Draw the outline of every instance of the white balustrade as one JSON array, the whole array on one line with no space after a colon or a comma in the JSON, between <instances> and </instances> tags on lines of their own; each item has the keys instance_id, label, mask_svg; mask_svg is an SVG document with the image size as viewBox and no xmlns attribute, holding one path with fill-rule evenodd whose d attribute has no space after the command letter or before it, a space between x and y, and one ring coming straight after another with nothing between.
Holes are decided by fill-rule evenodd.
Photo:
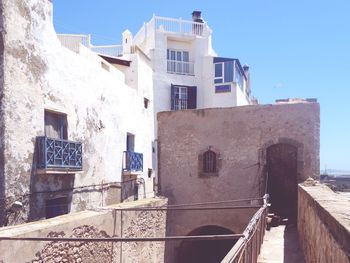
<instances>
[{"instance_id":1,"label":"white balustrade","mask_svg":"<svg viewBox=\"0 0 350 263\"><path fill-rule=\"evenodd\" d=\"M185 20L179 19L175 19L155 16L153 19L154 19L155 26L156 30L167 32L178 33L192 35L203 36L205 33L207 29L207 24L205 23L196 22Z\"/></svg>"}]
</instances>

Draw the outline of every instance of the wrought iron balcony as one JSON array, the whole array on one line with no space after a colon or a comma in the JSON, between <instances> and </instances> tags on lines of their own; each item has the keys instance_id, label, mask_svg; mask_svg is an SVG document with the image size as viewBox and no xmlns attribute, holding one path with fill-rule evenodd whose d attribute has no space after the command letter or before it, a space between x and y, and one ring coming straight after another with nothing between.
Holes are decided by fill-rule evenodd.
<instances>
[{"instance_id":1,"label":"wrought iron balcony","mask_svg":"<svg viewBox=\"0 0 350 263\"><path fill-rule=\"evenodd\" d=\"M37 168L42 169L54 168L55 169L63 169L82 170L82 143L59 139L50 138L45 136L37 137L37 150L38 148L37 157Z\"/></svg>"},{"instance_id":2,"label":"wrought iron balcony","mask_svg":"<svg viewBox=\"0 0 350 263\"><path fill-rule=\"evenodd\" d=\"M123 170L126 172L142 172L143 170L143 155L144 154L130 151L124 151L123 162Z\"/></svg>"}]
</instances>

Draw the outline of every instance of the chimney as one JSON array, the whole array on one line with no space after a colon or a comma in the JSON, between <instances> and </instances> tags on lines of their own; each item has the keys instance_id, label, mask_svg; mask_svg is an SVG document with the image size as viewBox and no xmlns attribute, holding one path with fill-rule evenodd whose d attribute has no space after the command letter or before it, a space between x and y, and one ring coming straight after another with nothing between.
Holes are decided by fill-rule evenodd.
<instances>
[{"instance_id":1,"label":"chimney","mask_svg":"<svg viewBox=\"0 0 350 263\"><path fill-rule=\"evenodd\" d=\"M249 67L246 63L243 67L243 70L245 75L247 79L246 84L246 92L249 97L251 93L250 73L249 68Z\"/></svg>"},{"instance_id":2,"label":"chimney","mask_svg":"<svg viewBox=\"0 0 350 263\"><path fill-rule=\"evenodd\" d=\"M195 22L203 23L204 22L201 16L201 11L193 11L192 14L192 20Z\"/></svg>"}]
</instances>

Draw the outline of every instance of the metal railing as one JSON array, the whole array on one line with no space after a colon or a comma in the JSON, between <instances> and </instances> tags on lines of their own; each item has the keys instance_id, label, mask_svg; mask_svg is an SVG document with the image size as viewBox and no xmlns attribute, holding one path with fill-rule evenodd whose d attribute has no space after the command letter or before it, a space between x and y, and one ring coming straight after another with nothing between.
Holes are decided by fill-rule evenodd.
<instances>
[{"instance_id":1,"label":"metal railing","mask_svg":"<svg viewBox=\"0 0 350 263\"><path fill-rule=\"evenodd\" d=\"M173 102L173 109L171 110L180 110L187 109L188 103L187 99L174 99Z\"/></svg>"},{"instance_id":2,"label":"metal railing","mask_svg":"<svg viewBox=\"0 0 350 263\"><path fill-rule=\"evenodd\" d=\"M268 195L264 195L264 203L262 207L256 212L243 233L244 237L241 237L221 262L222 263L255 263L257 262L264 236L266 227L266 217L268 213Z\"/></svg>"},{"instance_id":3,"label":"metal railing","mask_svg":"<svg viewBox=\"0 0 350 263\"><path fill-rule=\"evenodd\" d=\"M107 56L112 57L119 57L123 55L123 49L122 45L106 45L102 46L91 46L91 50L96 53Z\"/></svg>"},{"instance_id":4,"label":"metal railing","mask_svg":"<svg viewBox=\"0 0 350 263\"><path fill-rule=\"evenodd\" d=\"M82 143L60 139L56 139L43 136L39 136L41 137L37 137L37 145L38 149L37 156L37 168L45 169L50 168L62 168L67 169L82 170Z\"/></svg>"},{"instance_id":5,"label":"metal railing","mask_svg":"<svg viewBox=\"0 0 350 263\"><path fill-rule=\"evenodd\" d=\"M153 19L154 19L155 29L161 31L175 33L179 33L183 34L192 35L203 36L207 29L207 24L203 23L185 20L162 17L155 16Z\"/></svg>"},{"instance_id":6,"label":"metal railing","mask_svg":"<svg viewBox=\"0 0 350 263\"><path fill-rule=\"evenodd\" d=\"M144 154L131 151L124 151L123 158L123 171L130 172L142 172L143 170L143 155Z\"/></svg>"},{"instance_id":7,"label":"metal railing","mask_svg":"<svg viewBox=\"0 0 350 263\"><path fill-rule=\"evenodd\" d=\"M91 36L89 35L83 35L63 34L57 34L57 36L63 46L77 53L79 53L80 45L81 45L85 46L89 48L91 44Z\"/></svg>"},{"instance_id":8,"label":"metal railing","mask_svg":"<svg viewBox=\"0 0 350 263\"><path fill-rule=\"evenodd\" d=\"M187 75L194 75L194 62L190 62L171 60L167 60L167 72L170 73L180 74Z\"/></svg>"}]
</instances>

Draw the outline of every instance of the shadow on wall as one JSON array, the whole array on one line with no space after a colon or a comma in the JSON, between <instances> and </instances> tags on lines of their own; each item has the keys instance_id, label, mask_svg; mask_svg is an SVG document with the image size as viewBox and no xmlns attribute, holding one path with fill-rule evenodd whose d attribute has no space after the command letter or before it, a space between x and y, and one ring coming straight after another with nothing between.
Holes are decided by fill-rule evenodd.
<instances>
[{"instance_id":1,"label":"shadow on wall","mask_svg":"<svg viewBox=\"0 0 350 263\"><path fill-rule=\"evenodd\" d=\"M75 174L36 174L37 154L36 143L32 162L32 166L30 180L29 210L28 221L33 221L45 218L51 218L60 215L69 213L71 209L72 197L74 188Z\"/></svg>"},{"instance_id":2,"label":"shadow on wall","mask_svg":"<svg viewBox=\"0 0 350 263\"><path fill-rule=\"evenodd\" d=\"M215 240L211 241L205 240L200 240L196 241L185 241L181 242L178 252L177 258L176 262L189 263L205 263L220 262L235 244L237 240ZM198 228L194 230L188 234L189 236L206 235L214 235L235 234L228 229L219 226L209 225Z\"/></svg>"},{"instance_id":3,"label":"shadow on wall","mask_svg":"<svg viewBox=\"0 0 350 263\"><path fill-rule=\"evenodd\" d=\"M294 263L296 262L301 263L305 263L303 253L299 245L299 241L297 228L295 224L290 224L288 225L287 225L284 231L284 263Z\"/></svg>"}]
</instances>

